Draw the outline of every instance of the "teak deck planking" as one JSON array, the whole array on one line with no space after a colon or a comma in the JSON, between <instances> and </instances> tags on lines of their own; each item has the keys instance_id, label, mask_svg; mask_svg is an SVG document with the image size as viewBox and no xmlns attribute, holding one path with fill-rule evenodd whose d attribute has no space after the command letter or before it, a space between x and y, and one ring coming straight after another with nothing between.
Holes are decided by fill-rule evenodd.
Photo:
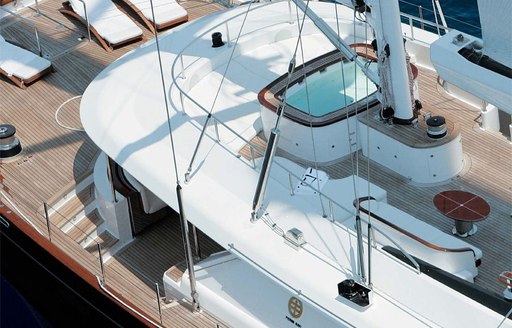
<instances>
[{"instance_id":1,"label":"teak deck planking","mask_svg":"<svg viewBox=\"0 0 512 328\"><path fill-rule=\"evenodd\" d=\"M43 202L56 201L55 195L63 195L69 192L70 182L78 183L91 172L91 165L99 151L84 132L67 130L56 124L54 117L56 111L66 100L82 94L88 85L99 72L120 56L142 43L137 42L110 52L104 51L93 37L92 43L87 40L85 27L77 21L70 20L58 12L62 1L47 0L38 4L42 15L37 15L34 8L25 8L17 13L37 24L43 55L51 60L56 71L23 90L5 79L0 80L0 122L14 124L17 128L17 135L25 149L22 155L10 161L0 164L0 173L2 177L1 190L14 202L21 213L30 219L47 238L47 228L42 209ZM183 248L180 235L174 235L175 240L166 239L162 233L150 239L150 232L146 233L105 264L106 285L118 294L125 294L131 302L151 315L154 322L160 322L154 285L157 281L163 294L162 278L166 269L183 260ZM213 327L226 325L205 312L199 314L191 313L188 302L174 302L162 307L163 325L175 327ZM51 240L95 275L101 275L96 246L84 248L53 224L58 219L53 217L51 221ZM33 51L37 49L32 27L21 20L8 17L0 21L0 31L6 39L14 41ZM191 20L225 8L219 4L206 1L194 0L181 3L188 11ZM63 124L77 129L81 129L78 112L79 99L70 102L59 111L59 121ZM154 247L160 247L167 254L178 254L176 259L148 256L138 244L146 240L152 240ZM89 192L85 191L69 201L83 207L88 201L84 196ZM205 254L220 249L209 241L201 241ZM133 266L126 265L126 258L139 264L157 261L159 265L140 265L136 272ZM152 37L151 32L136 22L143 29L146 40ZM75 211L64 207L63 211L71 216ZM95 239L100 242L104 237L110 243L108 236L101 235Z\"/></svg>"},{"instance_id":2,"label":"teak deck planking","mask_svg":"<svg viewBox=\"0 0 512 328\"><path fill-rule=\"evenodd\" d=\"M0 164L3 180L0 186L17 205L21 213L30 218L39 229L46 234L46 224L40 212L42 203L63 192L72 180L76 182L90 172L91 164L99 151L84 132L67 130L55 124L54 113L63 102L82 93L96 75L118 57L142 43L137 42L110 52L105 52L94 39L90 43L86 39L86 29L82 24L64 17L58 11L62 1L48 0L39 4L42 15L36 17L34 9L27 8L17 13L38 23L43 53L52 61L56 71L23 90L4 79L0 83L0 122L13 123L18 129L18 135L25 150L24 154L12 162ZM506 250L512 249L512 146L504 137L479 130L477 122L479 111L450 97L438 86L436 73L421 68L419 84L421 99L424 105L445 116L459 127L463 137L463 147L466 154L466 167L458 178L443 184L419 187L371 161L370 181L388 190L389 203L449 233L454 223L437 211L431 202L435 194L448 189L462 189L474 192L488 201L492 212L487 219L478 223L479 232L466 240L482 249L484 256L477 283L499 293L503 288L495 281L501 271L510 269L512 254ZM106 264L106 282L108 287L126 296L155 320L158 316L154 284L160 282L165 271L183 261L183 248L177 220L170 218L150 227L138 238ZM181 327L213 327L220 322L206 313L198 314L191 313L189 303L176 302L162 307L164 324ZM52 226L52 240L94 274L100 275L97 255L92 249L90 254L57 227ZM34 50L35 42L28 25L8 18L0 21L2 35ZM225 8L217 3L195 0L180 2L188 10L190 20ZM60 120L79 129L78 110L79 101L72 101L62 109ZM334 178L351 175L350 159L323 168ZM212 241L203 236L200 240L204 255L222 249ZM162 256L155 258L148 256L146 244L156 247ZM359 154L361 175L367 179L366 159ZM151 38L152 34L138 22L143 30L145 39ZM249 159L251 152L245 151L244 156ZM142 265L150 260L154 265ZM258 145L266 144L259 138Z\"/></svg>"}]
</instances>

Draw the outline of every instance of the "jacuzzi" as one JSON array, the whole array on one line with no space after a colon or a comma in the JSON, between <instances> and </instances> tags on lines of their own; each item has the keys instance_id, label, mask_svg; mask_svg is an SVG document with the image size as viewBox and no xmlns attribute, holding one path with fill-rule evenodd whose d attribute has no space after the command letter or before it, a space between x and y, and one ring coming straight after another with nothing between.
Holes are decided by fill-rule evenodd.
<instances>
[{"instance_id":1,"label":"jacuzzi","mask_svg":"<svg viewBox=\"0 0 512 328\"><path fill-rule=\"evenodd\" d=\"M378 104L376 96L377 86L369 80L355 63L347 60L336 50L314 59L295 69L287 90L286 89L287 78L286 74L271 83L260 92L258 96L261 106L261 114L264 134L268 138L270 134L270 130L275 127L277 106L286 95L286 104L283 118L279 126L280 133L278 147L283 150L306 161L330 162L341 158L360 148L355 141L357 120L356 115ZM377 70L377 63L369 63L370 69Z\"/></svg>"}]
</instances>

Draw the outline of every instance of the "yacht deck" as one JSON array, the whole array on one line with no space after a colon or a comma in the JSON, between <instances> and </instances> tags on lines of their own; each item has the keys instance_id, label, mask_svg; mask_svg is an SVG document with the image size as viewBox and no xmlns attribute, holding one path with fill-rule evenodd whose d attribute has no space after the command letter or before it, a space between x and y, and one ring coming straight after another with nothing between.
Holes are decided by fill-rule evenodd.
<instances>
[{"instance_id":1,"label":"yacht deck","mask_svg":"<svg viewBox=\"0 0 512 328\"><path fill-rule=\"evenodd\" d=\"M17 212L28 218L47 236L46 224L41 214L42 203L57 199L55 195L64 195L92 172L91 166L99 151L83 131L65 129L56 123L54 114L66 100L82 94L88 85L100 71L116 59L143 42L143 40L107 53L96 41L79 40L87 33L83 25L67 18L58 12L60 1L48 0L40 3L41 15L35 17L35 10L28 7L17 13L37 23L43 51L53 63L56 71L24 90L20 89L5 79L0 80L0 122L14 124L25 151L22 155L11 161L0 164L0 199L12 208L6 196L15 204ZM436 73L421 68L419 78L421 100L425 106L443 115L458 125L463 136L463 146L466 157L466 167L458 178L441 185L417 186L375 163L370 163L371 174L368 178L366 160L360 155L359 174L387 190L389 203L446 232L451 232L453 221L439 213L431 201L436 193L451 189L463 189L482 196L492 207L488 219L478 223L479 232L466 240L483 250L483 260L476 283L499 293L504 289L495 279L500 272L511 269L512 255L508 250L512 249L512 146L504 136L479 130L478 123L479 111L448 96L438 85ZM127 298L157 321L159 317L154 287L156 282L161 285L162 275L172 266L183 262L183 250L178 220L162 220L147 230L138 238L106 263L105 280L108 288ZM176 327L212 327L225 325L206 313L198 314L191 313L189 304L184 301L162 305L164 325ZM52 242L58 245L94 274L100 275L98 260L58 228L52 226ZM0 21L0 32L7 39L14 39L31 49L35 49L31 27L17 19L6 18ZM190 20L224 8L219 4L201 0L179 2L189 11ZM78 106L80 101L76 99L63 106L58 116L61 124L80 129ZM350 158L323 168L334 178L351 175ZM204 255L221 249L218 245L203 236L201 244ZM147 40L152 34L139 23ZM160 256L148 256L150 246L152 253Z\"/></svg>"},{"instance_id":2,"label":"yacht deck","mask_svg":"<svg viewBox=\"0 0 512 328\"><path fill-rule=\"evenodd\" d=\"M27 20L12 16L0 20L0 32L3 37L36 52L37 46L33 28L26 20L37 25L43 55L52 61L55 71L25 89L20 89L5 78L0 78L0 122L14 125L24 150L21 155L0 163L0 201L30 220L44 236L49 237L43 213L43 203L56 204L92 173L92 165L100 151L81 129L79 113L80 99L71 99L81 95L97 74L116 59L152 37L151 31L136 22L144 32L144 40L107 52L94 40L88 41L85 26L62 15L58 10L61 6L61 0L39 1L40 16L33 7L21 9L16 13ZM164 303L162 278L165 271L184 260L182 241L178 217L171 217L150 227L138 238L105 263L105 280L107 288L114 293L123 296L151 317L153 321L160 322L154 284L159 283L163 325L175 327L223 327L227 325L205 312L198 314L191 312L191 305L184 301ZM102 276L95 247L89 251L83 248L67 234L59 229L59 219L51 219L51 240L94 275ZM200 0L179 2L187 9L191 20L226 8L218 3ZM203 236L200 240L201 252L206 255L220 250L219 246ZM66 129L56 123L55 112L66 100L71 100L59 110L57 118L60 123L73 129ZM78 196L70 202L87 205L86 197ZM67 223L71 218L67 214L59 212Z\"/></svg>"},{"instance_id":3,"label":"yacht deck","mask_svg":"<svg viewBox=\"0 0 512 328\"><path fill-rule=\"evenodd\" d=\"M479 273L474 282L479 285L501 294L503 286L498 283L496 277L512 265L512 254L506 250L512 249L512 143L504 136L495 132L485 132L479 128L480 111L450 96L437 83L437 73L426 69L420 69L419 80L420 95L423 106L422 113L429 112L433 115L443 115L447 120L449 133L461 132L465 162L464 168L456 178L443 183L428 185L420 185L412 182L381 165L367 159L360 151L357 156L359 175L387 191L388 203L449 234L454 224L453 220L445 216L434 206L433 199L436 194L448 190L465 190L480 196L490 204L491 212L486 219L477 223L478 232L464 240L483 250L482 264L479 268ZM339 161L325 165L319 165L319 169L327 172L332 179L339 179L352 175L356 170L350 156ZM277 155L293 160L306 168L314 165L278 149ZM411 144L410 129L402 128L393 132L405 143ZM261 133L251 141L264 150L266 143ZM360 120L372 126L380 124L362 112ZM240 153L247 159L251 159L250 147L245 146ZM425 130L417 129L413 134L425 134ZM420 128L424 123L420 115ZM255 156L262 156L255 151Z\"/></svg>"}]
</instances>

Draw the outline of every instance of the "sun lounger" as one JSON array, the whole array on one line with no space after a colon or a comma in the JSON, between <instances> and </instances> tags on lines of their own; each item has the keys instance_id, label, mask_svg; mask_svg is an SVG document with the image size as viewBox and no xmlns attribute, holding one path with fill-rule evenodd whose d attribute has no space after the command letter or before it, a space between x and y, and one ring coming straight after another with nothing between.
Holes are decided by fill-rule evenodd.
<instances>
[{"instance_id":1,"label":"sun lounger","mask_svg":"<svg viewBox=\"0 0 512 328\"><path fill-rule=\"evenodd\" d=\"M154 26L156 22L157 31L184 22L188 21L188 13L181 5L174 0L153 0L153 3L155 19L153 21L153 16L151 8L151 4L150 0L122 0L136 12L141 18L150 30L154 32Z\"/></svg>"},{"instance_id":2,"label":"sun lounger","mask_svg":"<svg viewBox=\"0 0 512 328\"><path fill-rule=\"evenodd\" d=\"M22 48L8 42L0 35L0 73L5 76L21 88L24 88L44 75L52 70L52 66L50 61Z\"/></svg>"},{"instance_id":3,"label":"sun lounger","mask_svg":"<svg viewBox=\"0 0 512 328\"><path fill-rule=\"evenodd\" d=\"M143 36L142 31L133 21L120 10L115 5L111 0L83 0L83 2L79 0L71 0L62 4L63 8L59 10L64 14L69 15L81 21L87 25L87 18L88 18L91 32L105 49L109 51L116 47L132 41L142 39Z\"/></svg>"}]
</instances>

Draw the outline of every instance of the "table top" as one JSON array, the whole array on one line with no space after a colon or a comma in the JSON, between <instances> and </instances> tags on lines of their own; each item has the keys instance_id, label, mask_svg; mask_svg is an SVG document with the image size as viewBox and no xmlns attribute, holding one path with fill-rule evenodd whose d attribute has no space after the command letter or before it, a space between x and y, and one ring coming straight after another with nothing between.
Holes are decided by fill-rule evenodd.
<instances>
[{"instance_id":1,"label":"table top","mask_svg":"<svg viewBox=\"0 0 512 328\"><path fill-rule=\"evenodd\" d=\"M439 211L445 215L455 220L461 221L474 222L483 220L490 214L490 206L483 198L470 192L459 190L450 190L436 194L433 200L434 204Z\"/></svg>"}]
</instances>

